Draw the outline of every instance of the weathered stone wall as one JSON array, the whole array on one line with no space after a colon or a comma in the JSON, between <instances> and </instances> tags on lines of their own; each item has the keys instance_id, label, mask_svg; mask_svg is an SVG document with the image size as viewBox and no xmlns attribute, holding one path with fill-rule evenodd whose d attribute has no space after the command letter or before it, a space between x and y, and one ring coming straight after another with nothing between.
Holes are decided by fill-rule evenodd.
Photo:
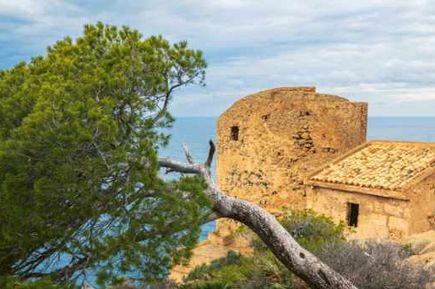
<instances>
[{"instance_id":1,"label":"weathered stone wall","mask_svg":"<svg viewBox=\"0 0 435 289\"><path fill-rule=\"evenodd\" d=\"M352 228L352 233L349 238L363 239L368 238L382 238L399 239L408 235L410 227L411 206L409 201L395 199L338 190L334 189L315 187L307 187L307 194L309 195L307 207L317 212L325 215L331 217L333 221L337 223L342 222L346 224L348 203L354 203L359 204L359 209L358 224L356 228Z\"/></svg>"},{"instance_id":2,"label":"weathered stone wall","mask_svg":"<svg viewBox=\"0 0 435 289\"><path fill-rule=\"evenodd\" d=\"M435 174L433 174L420 182L416 186L411 188L411 192L408 193L411 199L411 205L410 234L421 233L430 230L435 230Z\"/></svg>"},{"instance_id":3,"label":"weathered stone wall","mask_svg":"<svg viewBox=\"0 0 435 289\"><path fill-rule=\"evenodd\" d=\"M351 102L341 97L316 93L314 87L303 87L299 88L278 88L260 92L246 97L238 101L220 116L217 126L218 152L217 159L217 178L220 188L228 194L240 197L257 203L274 213L279 214L284 207L305 208L306 202L303 187L303 178L321 165L354 147L366 141L367 123L367 104ZM232 223L219 221L218 226L220 233L233 230Z\"/></svg>"},{"instance_id":4,"label":"weathered stone wall","mask_svg":"<svg viewBox=\"0 0 435 289\"><path fill-rule=\"evenodd\" d=\"M219 187L226 193L257 203L276 215L280 215L287 207L299 209L309 208L331 217L336 222L346 222L348 202L359 204L358 226L349 238L386 238L399 239L412 233L426 231L430 225L435 230L435 175L424 180L413 188L411 201L408 201L334 189L329 189L304 185L306 177L325 164L349 150L365 142L367 130L367 104L351 102L341 97L317 93L313 87L302 87L298 88L279 88L260 92L246 97L238 101L220 116L217 126L218 151L217 158L217 179ZM178 279L196 265L224 256L230 249L245 253L249 251L248 242L233 234L237 226L236 222L219 220L216 232L194 250L194 254L188 266L181 266L171 270L171 278ZM232 238L239 238L234 243Z\"/></svg>"}]
</instances>

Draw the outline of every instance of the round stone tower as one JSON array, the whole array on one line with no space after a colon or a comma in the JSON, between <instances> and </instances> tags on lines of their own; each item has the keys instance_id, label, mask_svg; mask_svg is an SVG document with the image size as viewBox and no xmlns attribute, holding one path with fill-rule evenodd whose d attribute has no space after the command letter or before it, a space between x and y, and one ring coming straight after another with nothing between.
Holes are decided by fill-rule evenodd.
<instances>
[{"instance_id":1,"label":"round stone tower","mask_svg":"<svg viewBox=\"0 0 435 289\"><path fill-rule=\"evenodd\" d=\"M366 141L367 123L367 103L356 103L338 96L316 93L315 87L283 87L259 92L248 96L236 102L219 117L217 127L218 152L217 157L217 178L219 187L228 194L252 201L279 215L286 208L305 208L306 202L303 181L308 174L330 160ZM232 230L231 222L219 221L217 234L221 235Z\"/></svg>"},{"instance_id":2,"label":"round stone tower","mask_svg":"<svg viewBox=\"0 0 435 289\"><path fill-rule=\"evenodd\" d=\"M303 182L305 177L327 162L366 141L367 121L367 104L351 102L342 97L317 93L314 87L286 87L263 91L246 97L236 102L219 117L217 127L217 183L224 192L256 203L278 216L288 208L302 209L307 207ZM171 270L171 278L178 280L196 266L224 256L230 249L244 253L250 253L249 240L243 237L238 238L233 233L237 225L234 221L219 219L216 232L209 234L209 238L194 249L189 265L176 267Z\"/></svg>"}]
</instances>

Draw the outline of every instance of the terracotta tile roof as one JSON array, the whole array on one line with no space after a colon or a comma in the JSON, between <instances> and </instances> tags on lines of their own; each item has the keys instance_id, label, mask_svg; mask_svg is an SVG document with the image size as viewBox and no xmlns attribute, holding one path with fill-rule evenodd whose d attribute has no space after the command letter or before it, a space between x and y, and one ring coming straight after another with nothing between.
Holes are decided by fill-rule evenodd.
<instances>
[{"instance_id":1,"label":"terracotta tile roof","mask_svg":"<svg viewBox=\"0 0 435 289\"><path fill-rule=\"evenodd\" d=\"M435 167L435 143L389 142L391 141L373 141L365 144L329 164L312 176L309 180L335 184L340 184L348 186L354 186L362 188L373 188L401 192L411 182L428 169Z\"/></svg>"}]
</instances>

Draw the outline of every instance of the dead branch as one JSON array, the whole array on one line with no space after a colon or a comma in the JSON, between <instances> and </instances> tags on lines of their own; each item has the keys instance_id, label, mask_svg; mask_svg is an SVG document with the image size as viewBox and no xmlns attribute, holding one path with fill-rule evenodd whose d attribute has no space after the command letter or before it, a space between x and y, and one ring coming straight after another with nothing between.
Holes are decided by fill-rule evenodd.
<instances>
[{"instance_id":1,"label":"dead branch","mask_svg":"<svg viewBox=\"0 0 435 289\"><path fill-rule=\"evenodd\" d=\"M207 159L203 164L195 163L187 147L185 147L185 153L188 163L184 163L169 159L159 159L160 167L176 172L183 173L195 174L203 177L208 184L207 194L212 201L213 205L212 210L220 217L224 217L236 220L246 225L256 233L265 243L282 263L291 271L298 276L314 289L357 289L351 282L333 270L314 255L300 246L283 226L277 221L275 217L262 208L253 203L227 195L220 190L213 181L211 175L210 170L215 148L214 142L210 141L210 148Z\"/></svg>"}]
</instances>

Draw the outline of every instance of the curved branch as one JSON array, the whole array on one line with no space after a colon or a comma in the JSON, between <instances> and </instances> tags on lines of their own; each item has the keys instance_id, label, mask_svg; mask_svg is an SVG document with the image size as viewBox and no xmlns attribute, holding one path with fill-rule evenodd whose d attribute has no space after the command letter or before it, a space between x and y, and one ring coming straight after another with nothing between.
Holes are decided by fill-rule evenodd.
<instances>
[{"instance_id":1,"label":"curved branch","mask_svg":"<svg viewBox=\"0 0 435 289\"><path fill-rule=\"evenodd\" d=\"M311 253L300 246L291 235L276 219L275 217L259 206L253 203L233 197L227 195L220 191L213 181L210 174L210 168L215 150L215 144L210 140L210 148L208 157L204 164L188 164L165 159L159 163L163 167L168 167L172 170L178 172L185 172L197 174L201 176L206 180L208 187L207 194L213 202L213 210L221 216L233 219L246 225L254 231L266 244L280 261L291 271L303 280L313 288L318 289L357 289L351 282L336 272Z\"/></svg>"},{"instance_id":2,"label":"curved branch","mask_svg":"<svg viewBox=\"0 0 435 289\"><path fill-rule=\"evenodd\" d=\"M153 118L153 122L156 122L166 114L169 103L170 97L171 99L171 94L173 91L175 89L185 84L186 83L178 83L172 86L168 89L163 97L164 97L164 102L162 107L155 117Z\"/></svg>"},{"instance_id":3,"label":"curved branch","mask_svg":"<svg viewBox=\"0 0 435 289\"><path fill-rule=\"evenodd\" d=\"M357 289L352 283L333 270L314 255L299 245L291 235L276 219L273 215L256 205L247 201L228 196L224 196L216 204L216 210L221 212L222 216L236 220L246 225L258 235L280 261L291 271L302 279L313 288L326 289L338 288L343 289Z\"/></svg>"},{"instance_id":4,"label":"curved branch","mask_svg":"<svg viewBox=\"0 0 435 289\"><path fill-rule=\"evenodd\" d=\"M165 168L170 172L175 172L191 174L201 174L202 167L200 165L194 164L188 164L166 158L162 158L164 159L159 159L159 161L160 167Z\"/></svg>"}]
</instances>

